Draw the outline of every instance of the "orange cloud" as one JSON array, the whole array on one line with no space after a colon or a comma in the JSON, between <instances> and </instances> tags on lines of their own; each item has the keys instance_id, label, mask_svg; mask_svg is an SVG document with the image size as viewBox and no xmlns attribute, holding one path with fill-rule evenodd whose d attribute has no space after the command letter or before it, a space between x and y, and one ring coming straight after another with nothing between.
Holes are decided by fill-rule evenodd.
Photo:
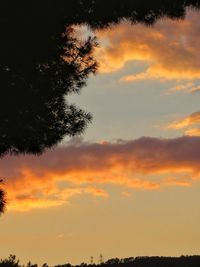
<instances>
[{"instance_id":1,"label":"orange cloud","mask_svg":"<svg viewBox=\"0 0 200 267\"><path fill-rule=\"evenodd\" d=\"M167 178L165 182L167 182L165 183L171 186L172 185L179 186L190 187L191 185L191 181L188 179L181 178L183 179L179 179L172 177L174 178L168 177L170 178Z\"/></svg>"},{"instance_id":2,"label":"orange cloud","mask_svg":"<svg viewBox=\"0 0 200 267\"><path fill-rule=\"evenodd\" d=\"M200 136L200 128L192 128L185 131L185 133L186 135L191 136Z\"/></svg>"},{"instance_id":3,"label":"orange cloud","mask_svg":"<svg viewBox=\"0 0 200 267\"><path fill-rule=\"evenodd\" d=\"M195 85L194 83L190 82L189 83L181 84L177 85L173 87L168 90L167 94L170 94L176 92L192 93L196 93L200 91L200 85Z\"/></svg>"},{"instance_id":4,"label":"orange cloud","mask_svg":"<svg viewBox=\"0 0 200 267\"><path fill-rule=\"evenodd\" d=\"M74 187L62 188L58 186L59 180L58 183L54 182L52 190L48 190L49 185L47 180L45 184L38 182L36 186L35 182L34 177L26 177L27 181L25 183L20 180L20 177L13 187L10 182L6 185L5 190L7 190L8 200L8 206L10 210L24 211L28 211L32 209L41 208L47 208L60 206L67 203L72 197L84 194L88 194L97 197L104 197L104 198L108 197L108 193L103 190L93 186L79 187ZM24 188L28 184L30 185L29 190Z\"/></svg>"},{"instance_id":5,"label":"orange cloud","mask_svg":"<svg viewBox=\"0 0 200 267\"><path fill-rule=\"evenodd\" d=\"M121 79L123 81L137 81L153 79L165 80L178 79L189 80L200 79L200 62L199 45L200 41L199 28L199 12L189 10L184 21L173 21L168 19L159 21L152 27L148 27L141 25L132 25L124 22L108 30L101 31L96 33L101 42L101 46L97 50L96 54L100 64L100 72L110 72L117 71L123 68L128 61L139 61L143 62L146 69L142 72L126 76Z\"/></svg>"},{"instance_id":6,"label":"orange cloud","mask_svg":"<svg viewBox=\"0 0 200 267\"><path fill-rule=\"evenodd\" d=\"M165 128L170 129L174 129L176 130L188 127L189 126L200 123L200 112L196 112L182 119L178 120L177 120L173 122L166 126L168 127Z\"/></svg>"},{"instance_id":7,"label":"orange cloud","mask_svg":"<svg viewBox=\"0 0 200 267\"><path fill-rule=\"evenodd\" d=\"M146 137L131 141L121 141L114 143L105 142L101 144L97 143L87 143L69 144L46 153L39 157L29 156L7 156L0 161L0 176L5 178L5 188L9 202L9 209L14 210L28 210L34 208L43 208L54 207L65 204L73 197L78 195L87 194L106 198L109 194L101 187L105 185L121 186L123 193L127 188L138 190L154 190L171 185L174 186L181 186L190 185L200 178L200 137L189 137L185 136L177 139L159 139Z\"/></svg>"}]
</instances>

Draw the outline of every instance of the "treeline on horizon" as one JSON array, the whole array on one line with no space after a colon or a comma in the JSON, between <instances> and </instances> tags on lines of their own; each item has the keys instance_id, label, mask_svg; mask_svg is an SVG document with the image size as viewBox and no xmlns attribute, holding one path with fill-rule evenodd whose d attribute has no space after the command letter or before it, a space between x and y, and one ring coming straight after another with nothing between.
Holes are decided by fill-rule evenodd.
<instances>
[{"instance_id":1,"label":"treeline on horizon","mask_svg":"<svg viewBox=\"0 0 200 267\"><path fill-rule=\"evenodd\" d=\"M159 256L143 256L123 258L121 259L117 258L113 258L101 263L96 264L92 263L88 264L84 262L78 265L73 265L69 263L55 265L50 267L87 267L98 266L107 267L105 266L114 267L172 267L196 267L200 266L200 255L194 255L192 256L169 257ZM0 267L38 267L38 264L34 264L30 262L29 262L25 265L20 264L20 262L15 255L10 255L8 258L0 260ZM44 263L41 267L49 267L48 263Z\"/></svg>"}]
</instances>

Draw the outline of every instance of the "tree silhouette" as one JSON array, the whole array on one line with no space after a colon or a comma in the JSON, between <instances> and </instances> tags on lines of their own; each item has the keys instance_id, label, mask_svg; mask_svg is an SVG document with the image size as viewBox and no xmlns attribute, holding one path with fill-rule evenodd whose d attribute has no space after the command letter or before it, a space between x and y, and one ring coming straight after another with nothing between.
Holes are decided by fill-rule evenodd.
<instances>
[{"instance_id":1,"label":"tree silhouette","mask_svg":"<svg viewBox=\"0 0 200 267\"><path fill-rule=\"evenodd\" d=\"M5 210L5 205L6 201L5 198L5 194L4 190L0 188L0 214L4 212ZM4 180L0 180L0 183L4 182L2 181Z\"/></svg>"},{"instance_id":2,"label":"tree silhouette","mask_svg":"<svg viewBox=\"0 0 200 267\"><path fill-rule=\"evenodd\" d=\"M8 258L5 259L0 261L0 266L3 267L20 267L19 261L16 257L16 256L11 254Z\"/></svg>"},{"instance_id":3,"label":"tree silhouette","mask_svg":"<svg viewBox=\"0 0 200 267\"><path fill-rule=\"evenodd\" d=\"M121 259L115 258L111 259L104 263L100 264L93 265L85 263L82 263L78 265L72 265L69 263L64 264L60 265L56 265L53 267L74 267L89 266L89 267L93 266L97 266L108 267L108 266L115 267L147 267L145 266L154 267L195 267L199 266L200 262L200 256L192 256L170 257L163 257L155 256L151 257L143 256L144 257L139 257L133 258L133 257L126 259ZM24 267L14 255L10 255L7 259L1 260L0 261L0 267ZM37 264L33 264L29 262L24 266L29 267L35 267L39 266ZM41 266L44 267L49 267L46 263Z\"/></svg>"},{"instance_id":4,"label":"tree silhouette","mask_svg":"<svg viewBox=\"0 0 200 267\"><path fill-rule=\"evenodd\" d=\"M78 92L84 85L90 73L95 73L97 65L92 56L92 51L96 43L94 39L90 38L84 42L80 42L74 35L73 28L67 27L65 32L60 38L59 43L56 47L56 52L53 58L47 62L35 63L30 65L25 63L24 66L20 64L6 64L0 69L1 83L0 99L3 100L0 109L0 134L1 138L0 145L0 156L7 152L14 153L33 153L35 154L43 152L45 148L51 147L59 142L66 135L72 136L81 133L85 129L86 125L91 119L91 115L73 105L68 104L65 98L68 93Z\"/></svg>"},{"instance_id":5,"label":"tree silhouette","mask_svg":"<svg viewBox=\"0 0 200 267\"><path fill-rule=\"evenodd\" d=\"M134 23L143 23L148 25L152 24L157 20L163 17L168 17L174 19L179 19L184 17L186 13L186 9L189 7L198 8L200 7L200 0L173 0L175 1L167 0L155 0L151 1L141 0L124 0L122 1L110 0L106 2L101 0L94 0L92 1L88 0L85 1L81 1L83 6L87 5L87 7L82 8L83 13L82 17L87 17L85 22L89 24L94 27L104 27L114 23L118 23L120 20L125 19L130 21Z\"/></svg>"}]
</instances>

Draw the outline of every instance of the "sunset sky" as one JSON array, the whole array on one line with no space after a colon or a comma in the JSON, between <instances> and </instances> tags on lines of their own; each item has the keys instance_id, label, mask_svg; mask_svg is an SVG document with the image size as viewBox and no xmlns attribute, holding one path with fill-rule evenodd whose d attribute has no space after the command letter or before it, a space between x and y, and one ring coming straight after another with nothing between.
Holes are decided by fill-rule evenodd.
<instances>
[{"instance_id":1,"label":"sunset sky","mask_svg":"<svg viewBox=\"0 0 200 267\"><path fill-rule=\"evenodd\" d=\"M99 254L103 254L104 260L114 257L123 257L149 255L165 255L200 254L200 233L199 229L200 217L199 207L200 199L200 57L199 49L200 37L200 12L189 10L184 21L159 20L154 26L133 25L124 22L109 29L95 32L100 45L94 52L99 64L99 70L96 76L91 76L86 87L82 91L80 95L72 95L67 99L93 114L93 121L82 136L65 140L58 146L39 157L33 156L6 156L0 160L0 176L5 177L4 186L7 192L8 205L6 213L0 218L0 258L6 257L10 254L15 254L24 262L56 264L69 262L74 263L89 262L92 255L98 263ZM90 30L84 28L81 32L85 31L87 35Z\"/></svg>"}]
</instances>

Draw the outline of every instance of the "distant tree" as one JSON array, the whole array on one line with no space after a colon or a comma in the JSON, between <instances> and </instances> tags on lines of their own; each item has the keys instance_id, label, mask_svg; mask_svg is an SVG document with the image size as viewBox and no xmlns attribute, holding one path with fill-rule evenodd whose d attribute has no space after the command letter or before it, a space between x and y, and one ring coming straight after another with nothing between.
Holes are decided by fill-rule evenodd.
<instances>
[{"instance_id":1,"label":"distant tree","mask_svg":"<svg viewBox=\"0 0 200 267\"><path fill-rule=\"evenodd\" d=\"M19 262L19 261L16 257L15 255L10 255L8 258L0 261L0 267L20 267Z\"/></svg>"},{"instance_id":2,"label":"distant tree","mask_svg":"<svg viewBox=\"0 0 200 267\"><path fill-rule=\"evenodd\" d=\"M86 267L87 265L87 263L83 262L79 265L82 267Z\"/></svg>"},{"instance_id":3,"label":"distant tree","mask_svg":"<svg viewBox=\"0 0 200 267\"><path fill-rule=\"evenodd\" d=\"M69 267L73 266L69 263L67 263L63 264L56 265L53 267Z\"/></svg>"},{"instance_id":4,"label":"distant tree","mask_svg":"<svg viewBox=\"0 0 200 267\"><path fill-rule=\"evenodd\" d=\"M134 260L126 261L126 259L122 259L114 258L107 261L107 262L100 265L98 266L105 266L107 263L112 265L112 267L148 267L146 266L153 267L195 267L200 266L200 256L196 255L193 256L169 257L164 257L156 256L150 257L146 256L142 257L136 257ZM12 255L10 255L7 259L1 260L0 261L0 267L24 267L24 264L23 266L19 264L19 260L16 259L16 256ZM65 263L67 264L59 265L55 265L54 267L78 267L95 266L93 265L87 265L86 263L82 263L79 265L72 265L69 263ZM29 261L26 266L27 267L35 267L39 266L37 264L33 264ZM43 263L42 267L48 267L48 265Z\"/></svg>"},{"instance_id":5,"label":"distant tree","mask_svg":"<svg viewBox=\"0 0 200 267\"><path fill-rule=\"evenodd\" d=\"M33 264L29 261L26 266L27 267L38 267L38 265L37 264ZM45 264L45 266L46 266L46 265ZM42 267L43 267L43 266L42 265Z\"/></svg>"},{"instance_id":6,"label":"distant tree","mask_svg":"<svg viewBox=\"0 0 200 267\"><path fill-rule=\"evenodd\" d=\"M127 257L129 258L124 258L123 261L125 263L133 262L135 259L134 257Z\"/></svg>"},{"instance_id":7,"label":"distant tree","mask_svg":"<svg viewBox=\"0 0 200 267\"><path fill-rule=\"evenodd\" d=\"M108 260L104 263L106 264L113 265L118 264L122 261L118 258L113 258Z\"/></svg>"}]
</instances>

